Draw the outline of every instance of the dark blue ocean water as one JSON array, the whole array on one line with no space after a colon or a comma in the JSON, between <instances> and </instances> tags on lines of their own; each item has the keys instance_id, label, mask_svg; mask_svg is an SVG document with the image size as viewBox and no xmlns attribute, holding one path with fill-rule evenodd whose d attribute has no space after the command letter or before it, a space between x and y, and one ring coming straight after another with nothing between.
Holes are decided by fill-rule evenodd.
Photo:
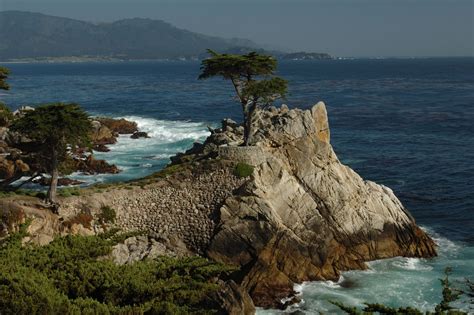
<instances>
[{"instance_id":1,"label":"dark blue ocean water","mask_svg":"<svg viewBox=\"0 0 474 315\"><path fill-rule=\"evenodd\" d=\"M473 278L474 260L474 103L474 58L441 59L336 60L330 61L288 62L279 64L279 74L289 80L289 95L285 102L291 107L308 108L320 100L324 100L328 108L333 146L340 159L354 169L363 177L390 186L412 213L419 224L434 234L440 244L440 258L431 261L399 259L373 263L373 273L349 273L344 275L361 284L359 288L344 289L336 283L315 283L302 286L305 302L300 309L310 313L316 310L333 311L322 299L337 297L354 304L370 299L395 304L411 304L429 309L440 297L438 279L445 264L453 266L458 277L467 276ZM41 64L8 64L12 71L10 92L0 95L0 99L13 107L59 101L79 103L92 114L131 118L139 122L139 126L154 137L148 140L131 140L123 136L110 153L98 155L119 165L124 171L121 175L89 178L90 182L122 180L145 175L162 168L174 152L186 149L194 140L205 138L207 124L216 125L224 116L240 120L241 115L229 83L219 79L200 81L196 79L199 73L199 63L183 62L124 62L115 63ZM380 295L378 284L391 286L393 295ZM416 284L416 292L405 289L408 283Z\"/></svg>"}]
</instances>

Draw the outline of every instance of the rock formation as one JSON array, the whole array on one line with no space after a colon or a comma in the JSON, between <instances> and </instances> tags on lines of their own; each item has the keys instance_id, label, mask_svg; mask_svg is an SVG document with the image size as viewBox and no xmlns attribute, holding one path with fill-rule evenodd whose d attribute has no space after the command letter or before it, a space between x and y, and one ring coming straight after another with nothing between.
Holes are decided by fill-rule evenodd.
<instances>
[{"instance_id":1,"label":"rock formation","mask_svg":"<svg viewBox=\"0 0 474 315\"><path fill-rule=\"evenodd\" d=\"M137 123L135 122L129 121L125 119L115 119L111 118L101 117L102 118L97 118L97 121L102 125L106 127L114 133L119 134L132 134L138 131Z\"/></svg>"},{"instance_id":2,"label":"rock formation","mask_svg":"<svg viewBox=\"0 0 474 315\"><path fill-rule=\"evenodd\" d=\"M130 137L131 139L148 138L149 138L148 134L145 132L141 132L137 131L133 133Z\"/></svg>"},{"instance_id":3,"label":"rock formation","mask_svg":"<svg viewBox=\"0 0 474 315\"><path fill-rule=\"evenodd\" d=\"M294 283L313 280L336 280L343 270L366 268L366 261L397 256L422 257L432 257L436 255L434 243L415 223L412 217L389 188L363 179L351 169L339 161L331 146L327 115L324 103L320 102L310 110L289 110L285 107L261 112L255 137L257 143L255 149L238 147L221 149L223 159L237 159L256 166L251 179L242 186L237 194L227 200L219 211L220 220L207 252L208 256L218 261L242 266L241 283L249 292L257 305L265 307L281 306L280 300L292 294Z\"/></svg>"},{"instance_id":4,"label":"rock formation","mask_svg":"<svg viewBox=\"0 0 474 315\"><path fill-rule=\"evenodd\" d=\"M107 152L110 150L105 145L111 144L115 144L117 141L117 135L112 132L108 127L95 120L91 122L92 128L90 135L91 141L93 144L93 149L100 152Z\"/></svg>"}]
</instances>

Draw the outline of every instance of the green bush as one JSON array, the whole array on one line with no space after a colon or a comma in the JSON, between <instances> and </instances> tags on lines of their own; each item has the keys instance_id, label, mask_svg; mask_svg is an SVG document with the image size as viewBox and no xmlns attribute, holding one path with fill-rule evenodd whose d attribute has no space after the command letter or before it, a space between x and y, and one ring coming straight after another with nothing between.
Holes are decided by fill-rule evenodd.
<instances>
[{"instance_id":1,"label":"green bush","mask_svg":"<svg viewBox=\"0 0 474 315\"><path fill-rule=\"evenodd\" d=\"M99 219L101 223L115 223L116 215L116 210L108 206L102 206L100 210L101 212L99 215Z\"/></svg>"},{"instance_id":2,"label":"green bush","mask_svg":"<svg viewBox=\"0 0 474 315\"><path fill-rule=\"evenodd\" d=\"M14 117L12 112L11 111L4 103L0 102L0 127L8 126L13 119Z\"/></svg>"},{"instance_id":3,"label":"green bush","mask_svg":"<svg viewBox=\"0 0 474 315\"><path fill-rule=\"evenodd\" d=\"M58 190L58 195L62 197L80 196L81 194L81 192L79 188L75 187L65 187L67 188L62 188Z\"/></svg>"},{"instance_id":4,"label":"green bush","mask_svg":"<svg viewBox=\"0 0 474 315\"><path fill-rule=\"evenodd\" d=\"M68 236L57 238L48 245L42 247L36 246L21 246L21 240L26 234L24 225L20 232L0 243L0 314L115 314L187 314L191 313L208 314L215 313L208 295L218 289L213 279L234 270L223 265L217 264L200 257L178 258L163 257L153 260L139 261L133 264L119 266L104 257L110 253L113 246L131 235L118 235L113 231L97 236Z\"/></svg>"},{"instance_id":5,"label":"green bush","mask_svg":"<svg viewBox=\"0 0 474 315\"><path fill-rule=\"evenodd\" d=\"M248 177L249 176L253 173L254 167L248 164L244 163L238 163L235 167L233 172L235 176L242 178Z\"/></svg>"}]
</instances>

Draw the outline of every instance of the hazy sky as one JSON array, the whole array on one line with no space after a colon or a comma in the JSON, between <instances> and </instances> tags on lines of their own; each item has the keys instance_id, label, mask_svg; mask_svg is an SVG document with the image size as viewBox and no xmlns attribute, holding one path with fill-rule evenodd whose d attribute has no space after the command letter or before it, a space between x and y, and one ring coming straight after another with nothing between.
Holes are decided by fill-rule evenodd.
<instances>
[{"instance_id":1,"label":"hazy sky","mask_svg":"<svg viewBox=\"0 0 474 315\"><path fill-rule=\"evenodd\" d=\"M300 50L326 52L338 56L474 56L474 0L0 0L0 10L25 10L98 22L134 17L145 17L165 20L181 28L212 35L247 38L259 43L290 50Z\"/></svg>"}]
</instances>

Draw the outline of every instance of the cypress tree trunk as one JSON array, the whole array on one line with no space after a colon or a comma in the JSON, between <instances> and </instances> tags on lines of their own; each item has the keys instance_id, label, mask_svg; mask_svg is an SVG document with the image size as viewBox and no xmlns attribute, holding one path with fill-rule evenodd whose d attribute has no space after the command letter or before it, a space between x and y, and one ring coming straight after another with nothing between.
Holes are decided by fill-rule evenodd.
<instances>
[{"instance_id":1,"label":"cypress tree trunk","mask_svg":"<svg viewBox=\"0 0 474 315\"><path fill-rule=\"evenodd\" d=\"M250 103L252 104L247 105L244 110L244 146L248 146L252 145L253 137L254 122L256 110L257 107L255 103Z\"/></svg>"},{"instance_id":2,"label":"cypress tree trunk","mask_svg":"<svg viewBox=\"0 0 474 315\"><path fill-rule=\"evenodd\" d=\"M58 165L57 157L55 152L53 152L52 167L51 177L50 186L47 195L47 201L48 201L54 204L56 202L56 198L57 186L59 176Z\"/></svg>"}]
</instances>

